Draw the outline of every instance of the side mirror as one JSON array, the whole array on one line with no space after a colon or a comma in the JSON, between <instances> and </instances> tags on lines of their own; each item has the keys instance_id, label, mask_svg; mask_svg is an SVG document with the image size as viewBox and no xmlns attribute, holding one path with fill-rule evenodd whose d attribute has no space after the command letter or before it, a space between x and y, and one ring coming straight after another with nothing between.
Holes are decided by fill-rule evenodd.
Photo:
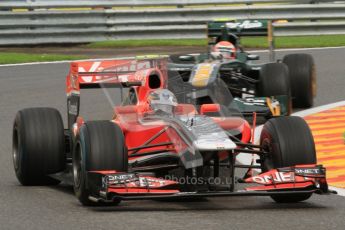
<instances>
[{"instance_id":1,"label":"side mirror","mask_svg":"<svg viewBox=\"0 0 345 230\"><path fill-rule=\"evenodd\" d=\"M259 60L259 56L257 55L250 54L247 56L247 60L253 61L254 60Z\"/></svg>"},{"instance_id":2,"label":"side mirror","mask_svg":"<svg viewBox=\"0 0 345 230\"><path fill-rule=\"evenodd\" d=\"M179 56L179 60L182 61L195 61L195 60L194 56L188 55L182 55L184 56Z\"/></svg>"},{"instance_id":3,"label":"side mirror","mask_svg":"<svg viewBox=\"0 0 345 230\"><path fill-rule=\"evenodd\" d=\"M205 115L211 113L211 114L214 113L219 113L220 111L220 105L218 104L202 104L200 110L200 114Z\"/></svg>"}]
</instances>

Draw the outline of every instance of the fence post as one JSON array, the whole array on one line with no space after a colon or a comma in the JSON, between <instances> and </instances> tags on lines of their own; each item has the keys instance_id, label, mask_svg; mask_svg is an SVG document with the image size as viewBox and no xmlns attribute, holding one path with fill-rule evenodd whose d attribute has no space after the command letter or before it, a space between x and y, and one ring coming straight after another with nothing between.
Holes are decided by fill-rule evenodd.
<instances>
[{"instance_id":1,"label":"fence post","mask_svg":"<svg viewBox=\"0 0 345 230\"><path fill-rule=\"evenodd\" d=\"M275 48L274 37L273 24L271 20L269 20L268 23L268 37L269 53L269 60L272 62L276 61L275 60Z\"/></svg>"}]
</instances>

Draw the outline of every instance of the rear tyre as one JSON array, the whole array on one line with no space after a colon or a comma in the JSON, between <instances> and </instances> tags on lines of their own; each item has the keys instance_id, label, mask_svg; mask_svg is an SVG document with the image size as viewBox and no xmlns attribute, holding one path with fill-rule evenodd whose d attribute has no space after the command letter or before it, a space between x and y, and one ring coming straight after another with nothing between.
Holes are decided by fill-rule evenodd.
<instances>
[{"instance_id":1,"label":"rear tyre","mask_svg":"<svg viewBox=\"0 0 345 230\"><path fill-rule=\"evenodd\" d=\"M22 185L53 185L61 183L47 175L64 171L66 158L65 149L64 129L62 119L60 114L56 109L50 108L30 108L19 111L16 116L13 127L13 149L12 153L15 173L19 181Z\"/></svg>"},{"instance_id":2,"label":"rear tyre","mask_svg":"<svg viewBox=\"0 0 345 230\"><path fill-rule=\"evenodd\" d=\"M115 123L108 121L88 121L80 129L79 133L76 138L73 153L73 167L74 189L76 196L83 205L90 206L99 204L89 200L89 196L92 195L87 185L87 171L95 171L114 170L122 172L128 172L128 159L127 150L123 133L120 127ZM105 205L104 203L100 205Z\"/></svg>"},{"instance_id":3,"label":"rear tyre","mask_svg":"<svg viewBox=\"0 0 345 230\"><path fill-rule=\"evenodd\" d=\"M314 60L312 56L308 54L290 54L283 57L283 62L288 66L289 70L289 75L291 87L292 101L294 107L303 108L308 108L313 106L313 99L316 95L316 72L315 67Z\"/></svg>"},{"instance_id":4,"label":"rear tyre","mask_svg":"<svg viewBox=\"0 0 345 230\"><path fill-rule=\"evenodd\" d=\"M316 156L314 140L309 127L303 119L299 117L281 117L277 118L273 118L266 122L263 128L260 139L260 143L265 151L268 152L267 156L262 159L262 171L265 172L272 169L277 168L292 166L300 164L316 164ZM271 195L272 199L280 203L287 203L303 201L308 199L313 194L305 194L297 195L293 194L285 195Z\"/></svg>"},{"instance_id":5,"label":"rear tyre","mask_svg":"<svg viewBox=\"0 0 345 230\"><path fill-rule=\"evenodd\" d=\"M258 96L265 97L277 96L282 95L286 95L288 98L288 108L289 106L288 113L290 114L292 109L291 108L291 89L289 75L289 70L287 66L283 63L268 63L263 65L260 71L260 81L257 88L258 92Z\"/></svg>"}]
</instances>

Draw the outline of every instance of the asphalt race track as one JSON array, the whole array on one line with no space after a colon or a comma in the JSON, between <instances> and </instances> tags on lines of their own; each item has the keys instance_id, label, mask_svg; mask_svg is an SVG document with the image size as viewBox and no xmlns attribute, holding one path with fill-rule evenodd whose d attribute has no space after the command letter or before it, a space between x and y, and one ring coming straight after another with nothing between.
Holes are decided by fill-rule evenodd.
<instances>
[{"instance_id":1,"label":"asphalt race track","mask_svg":"<svg viewBox=\"0 0 345 230\"><path fill-rule=\"evenodd\" d=\"M12 163L11 148L12 122L17 111L23 108L37 106L46 106L55 107L65 116L66 112L65 79L68 69L68 64L45 64L22 66L0 67L0 205L0 229L50 229L155 229L284 229L345 229L345 197L335 195L329 196L323 196L315 195L307 202L295 204L277 204L267 197L242 197L216 198L195 202L169 202L147 201L124 202L120 206L114 207L92 208L82 207L74 196L71 188L63 185L55 187L24 187L19 184L15 176ZM316 99L316 106L330 103L345 100L345 68L344 64L345 48L337 49L304 51L312 54L316 60L318 80L318 95ZM90 118L101 117L105 119L111 116L111 107L105 98L92 92L82 96L83 103L82 107L88 106L86 110ZM285 53L279 52L279 58Z\"/></svg>"}]
</instances>

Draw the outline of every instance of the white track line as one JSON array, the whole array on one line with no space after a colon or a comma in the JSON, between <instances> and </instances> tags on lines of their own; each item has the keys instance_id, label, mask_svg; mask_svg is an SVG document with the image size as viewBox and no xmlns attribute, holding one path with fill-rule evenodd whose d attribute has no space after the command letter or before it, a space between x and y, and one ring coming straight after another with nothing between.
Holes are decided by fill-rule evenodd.
<instances>
[{"instance_id":1,"label":"white track line","mask_svg":"<svg viewBox=\"0 0 345 230\"><path fill-rule=\"evenodd\" d=\"M335 187L331 186L329 186L329 189L332 190L336 191L338 195L343 196L345 196L345 189Z\"/></svg>"},{"instance_id":2,"label":"white track line","mask_svg":"<svg viewBox=\"0 0 345 230\"><path fill-rule=\"evenodd\" d=\"M334 103L321 106L320 106L313 108L297 112L292 114L294 116L298 116L303 117L308 116L308 115L317 113L322 111L331 109L337 107L341 106L345 106L345 101L339 101L341 102L336 102Z\"/></svg>"},{"instance_id":3,"label":"white track line","mask_svg":"<svg viewBox=\"0 0 345 230\"><path fill-rule=\"evenodd\" d=\"M108 60L112 60L117 59L115 60L132 59L136 57L130 56L126 57L121 57L105 58L89 59L71 60L54 61L48 62L38 62L26 63L8 64L1 64L0 67L9 67L22 66L35 65L52 64L59 64L75 62L82 61L99 61Z\"/></svg>"},{"instance_id":4,"label":"white track line","mask_svg":"<svg viewBox=\"0 0 345 230\"><path fill-rule=\"evenodd\" d=\"M78 61L100 61L105 60L120 59L124 59L133 58L135 57L122 57L121 58L117 57L109 58L91 59L71 60L54 61L48 62L34 62L28 63L8 64L1 64L0 67L4 67L21 66L31 65L56 64L68 63ZM277 49L274 51L279 52L300 51L317 50L337 49L344 49L345 47L345 46L340 46L342 47L328 47L308 48L299 48L281 49ZM269 51L267 50L253 50L247 52L258 53L266 53Z\"/></svg>"},{"instance_id":5,"label":"white track line","mask_svg":"<svg viewBox=\"0 0 345 230\"><path fill-rule=\"evenodd\" d=\"M276 52L282 52L297 51L301 51L316 50L320 50L337 49L344 49L345 47L345 46L341 46L337 47L323 47L307 48L293 48L279 49L275 49ZM267 50L254 50L252 51L247 51L249 52L260 53L264 53L269 51Z\"/></svg>"}]
</instances>

